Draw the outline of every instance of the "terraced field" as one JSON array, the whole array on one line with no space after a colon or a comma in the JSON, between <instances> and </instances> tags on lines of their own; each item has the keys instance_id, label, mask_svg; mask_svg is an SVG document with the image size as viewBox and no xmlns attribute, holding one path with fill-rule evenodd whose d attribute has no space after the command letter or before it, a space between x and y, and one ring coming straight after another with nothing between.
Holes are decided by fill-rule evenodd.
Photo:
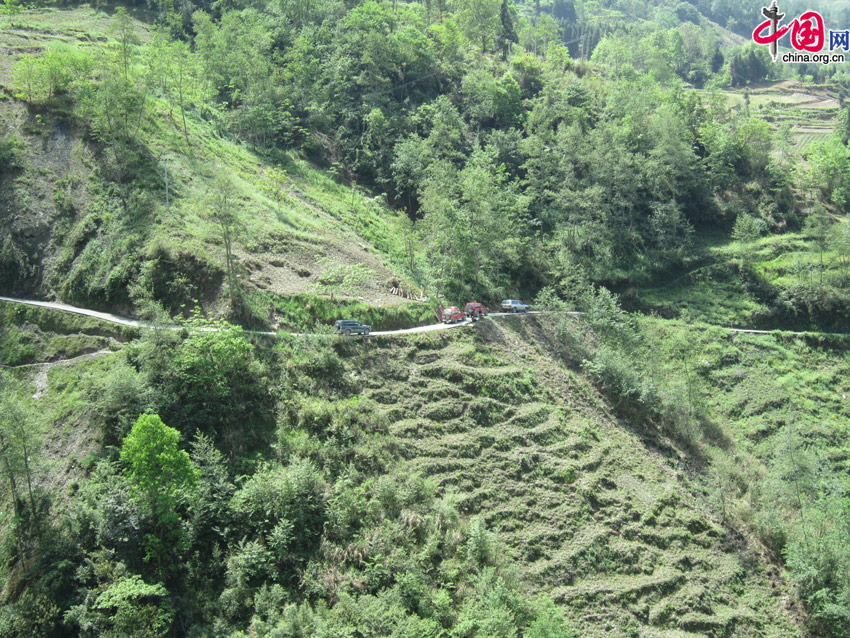
<instances>
[{"instance_id":1,"label":"terraced field","mask_svg":"<svg viewBox=\"0 0 850 638\"><path fill-rule=\"evenodd\" d=\"M799 82L789 80L776 83L767 83L749 88L750 112L752 116L770 122L778 129L783 125L788 125L790 132L790 141L796 150L801 151L811 143L829 136L833 132L840 107L837 97L837 90L825 85L821 86L805 85ZM728 91L729 104L745 109L745 90Z\"/></svg>"},{"instance_id":2,"label":"terraced field","mask_svg":"<svg viewBox=\"0 0 850 638\"><path fill-rule=\"evenodd\" d=\"M789 589L759 549L725 526L673 452L655 433L639 432L616 418L583 376L542 353L554 350L543 319L533 317L484 322L471 330L416 337L405 341L375 338L354 355L354 365L361 373L362 393L385 408L407 472L418 473L437 482L443 491L454 493L461 510L470 515L481 514L523 565L522 577L532 590L550 592L565 608L582 636L795 636Z\"/></svg>"}]
</instances>

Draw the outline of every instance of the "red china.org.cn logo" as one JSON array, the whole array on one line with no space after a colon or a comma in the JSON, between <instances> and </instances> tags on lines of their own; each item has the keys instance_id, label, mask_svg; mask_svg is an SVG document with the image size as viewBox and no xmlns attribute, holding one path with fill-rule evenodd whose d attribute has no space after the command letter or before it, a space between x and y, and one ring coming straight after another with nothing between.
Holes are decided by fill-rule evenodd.
<instances>
[{"instance_id":1,"label":"red china.org.cn logo","mask_svg":"<svg viewBox=\"0 0 850 638\"><path fill-rule=\"evenodd\" d=\"M817 11L808 11L784 25L779 24L785 17L785 13L780 13L776 0L770 6L762 8L762 15L767 19L756 27L753 33L753 41L759 44L769 46L771 55L775 62L778 57L778 43L790 30L790 45L796 52L783 53L782 62L798 62L827 64L845 62L845 55L834 51L850 51L850 30L829 30L829 53L825 52L826 34L823 17Z\"/></svg>"}]
</instances>

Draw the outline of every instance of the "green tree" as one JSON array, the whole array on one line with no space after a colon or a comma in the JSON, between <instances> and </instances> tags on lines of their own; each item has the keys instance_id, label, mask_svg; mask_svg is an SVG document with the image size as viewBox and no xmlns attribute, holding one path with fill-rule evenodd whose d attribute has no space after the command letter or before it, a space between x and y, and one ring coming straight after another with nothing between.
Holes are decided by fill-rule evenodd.
<instances>
[{"instance_id":1,"label":"green tree","mask_svg":"<svg viewBox=\"0 0 850 638\"><path fill-rule=\"evenodd\" d=\"M520 42L527 48L534 52L535 55L540 55L545 58L549 45L557 41L559 36L560 32L557 22L548 14L542 14L532 23L527 23L520 33L519 38Z\"/></svg>"},{"instance_id":2,"label":"green tree","mask_svg":"<svg viewBox=\"0 0 850 638\"><path fill-rule=\"evenodd\" d=\"M280 165L267 168L263 171L263 176L261 184L264 191L276 202L279 216L282 213L281 204L288 197L289 193L293 188L293 183L284 169Z\"/></svg>"},{"instance_id":3,"label":"green tree","mask_svg":"<svg viewBox=\"0 0 850 638\"><path fill-rule=\"evenodd\" d=\"M169 33L163 26L154 28L153 38L145 49L148 72L148 81L152 87L158 87L161 94L168 100L170 107L169 115L173 115L175 99L180 110L182 128L187 147L190 143L186 113L188 98L198 84L199 71L196 56L191 52L187 43L179 40L171 41Z\"/></svg>"},{"instance_id":4,"label":"green tree","mask_svg":"<svg viewBox=\"0 0 850 638\"><path fill-rule=\"evenodd\" d=\"M502 25L500 18L502 0L455 0L454 5L458 20L468 38L472 41L480 41L482 48L482 53L486 53L488 47L500 31Z\"/></svg>"},{"instance_id":5,"label":"green tree","mask_svg":"<svg viewBox=\"0 0 850 638\"><path fill-rule=\"evenodd\" d=\"M523 638L573 638L578 634L570 627L570 623L564 617L563 611L556 606L551 599L541 599L534 604L535 617L523 634Z\"/></svg>"},{"instance_id":6,"label":"green tree","mask_svg":"<svg viewBox=\"0 0 850 638\"><path fill-rule=\"evenodd\" d=\"M850 285L850 223L844 222L833 225L830 235L830 249L835 252L837 260L843 274L843 285L846 286Z\"/></svg>"},{"instance_id":7,"label":"green tree","mask_svg":"<svg viewBox=\"0 0 850 638\"><path fill-rule=\"evenodd\" d=\"M147 88L140 77L135 74L130 66L125 70L122 60L123 54L119 54L118 58L113 60L104 59L98 71L99 81L82 82L75 93L77 102L75 111L81 120L85 121L94 137L105 145L110 153L113 164L110 168L111 177L118 186L117 191L126 212L128 208L128 200L131 181L129 177L140 162L142 151L138 133L145 122L148 113Z\"/></svg>"},{"instance_id":8,"label":"green tree","mask_svg":"<svg viewBox=\"0 0 850 638\"><path fill-rule=\"evenodd\" d=\"M173 62L172 67L172 74L173 82L176 87L184 135L187 145L190 145L188 128L186 120L186 96L190 85L194 84L197 68L194 57L191 53L187 43L180 41L172 42L170 47Z\"/></svg>"},{"instance_id":9,"label":"green tree","mask_svg":"<svg viewBox=\"0 0 850 638\"><path fill-rule=\"evenodd\" d=\"M770 76L772 66L771 59L766 47L750 42L733 52L729 57L728 68L733 86L741 86L763 80Z\"/></svg>"},{"instance_id":10,"label":"green tree","mask_svg":"<svg viewBox=\"0 0 850 638\"><path fill-rule=\"evenodd\" d=\"M82 601L69 609L65 616L66 624L79 627L80 638L162 638L168 634L174 614L165 586L161 583L150 584L137 574L132 574L123 563L114 561L106 550L94 553L78 571L78 578L87 582L90 586L82 589Z\"/></svg>"},{"instance_id":11,"label":"green tree","mask_svg":"<svg viewBox=\"0 0 850 638\"><path fill-rule=\"evenodd\" d=\"M809 186L820 191L827 200L832 202L844 212L850 212L850 151L837 135L825 140L812 145L808 152L808 164L810 168L809 181Z\"/></svg>"},{"instance_id":12,"label":"green tree","mask_svg":"<svg viewBox=\"0 0 850 638\"><path fill-rule=\"evenodd\" d=\"M214 222L218 229L225 251L225 269L228 285L228 293L233 301L238 294L239 288L237 283L236 262L233 250L234 242L243 228L236 209L237 190L231 179L221 173L213 181L207 196L207 214L209 219Z\"/></svg>"},{"instance_id":13,"label":"green tree","mask_svg":"<svg viewBox=\"0 0 850 638\"><path fill-rule=\"evenodd\" d=\"M109 31L117 38L118 54L118 59L123 71L123 77L125 81L130 81L130 70L135 58L135 52L134 47L140 44L141 41L136 31L134 20L125 7L120 6L116 8L114 21Z\"/></svg>"},{"instance_id":14,"label":"green tree","mask_svg":"<svg viewBox=\"0 0 850 638\"><path fill-rule=\"evenodd\" d=\"M121 460L127 464L126 474L134 487L136 497L153 520L154 532L145 538L146 560L153 561L162 575L172 571L176 565L166 563L169 558L174 558L185 542L185 535L180 525L180 517L177 508L187 491L197 483L197 472L187 452L179 448L180 434L176 429L169 427L156 414L142 414L138 419L122 445Z\"/></svg>"},{"instance_id":15,"label":"green tree","mask_svg":"<svg viewBox=\"0 0 850 638\"><path fill-rule=\"evenodd\" d=\"M733 227L732 236L739 244L739 251L744 262L748 261L751 257L755 250L754 244L765 231L766 227L764 221L747 214L740 214L737 218Z\"/></svg>"},{"instance_id":16,"label":"green tree","mask_svg":"<svg viewBox=\"0 0 850 638\"><path fill-rule=\"evenodd\" d=\"M825 267L824 260L824 254L829 246L829 238L831 225L831 220L826 210L822 205L817 204L814 213L810 215L806 221L806 231L813 241L817 250L819 258L819 286L823 288Z\"/></svg>"},{"instance_id":17,"label":"green tree","mask_svg":"<svg viewBox=\"0 0 850 638\"><path fill-rule=\"evenodd\" d=\"M22 545L25 533L35 532L40 523L39 513L34 487L34 473L41 454L41 441L42 433L35 415L23 398L14 380L4 372L0 372L0 469L8 486L8 493L16 519L14 523L17 533L21 552L27 549Z\"/></svg>"},{"instance_id":18,"label":"green tree","mask_svg":"<svg viewBox=\"0 0 850 638\"><path fill-rule=\"evenodd\" d=\"M184 323L190 335L171 354L172 366L162 384L162 392L168 399L168 406L161 411L168 419L179 424L188 432L198 430L216 436L216 440L232 460L245 452L245 445L252 441L263 441L263 428L268 418L268 390L259 382L264 370L254 356L254 350L243 329L223 320L208 320L196 313Z\"/></svg>"},{"instance_id":19,"label":"green tree","mask_svg":"<svg viewBox=\"0 0 850 638\"><path fill-rule=\"evenodd\" d=\"M41 55L23 55L15 65L13 71L14 85L19 91L18 96L32 103L44 102L69 92L90 74L95 64L94 58L88 54L63 44L53 46Z\"/></svg>"},{"instance_id":20,"label":"green tree","mask_svg":"<svg viewBox=\"0 0 850 638\"><path fill-rule=\"evenodd\" d=\"M516 11L513 3L508 0L502 0L500 11L500 19L501 27L499 35L499 41L503 51L503 59L506 59L511 47L511 43L518 43L519 41L515 26L516 18Z\"/></svg>"}]
</instances>

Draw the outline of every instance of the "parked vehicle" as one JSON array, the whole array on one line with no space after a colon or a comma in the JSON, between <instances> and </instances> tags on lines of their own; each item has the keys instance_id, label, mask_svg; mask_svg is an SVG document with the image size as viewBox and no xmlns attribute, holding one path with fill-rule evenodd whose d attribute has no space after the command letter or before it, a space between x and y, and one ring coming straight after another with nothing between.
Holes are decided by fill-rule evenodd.
<instances>
[{"instance_id":1,"label":"parked vehicle","mask_svg":"<svg viewBox=\"0 0 850 638\"><path fill-rule=\"evenodd\" d=\"M501 303L501 308L503 312L511 312L515 313L520 312L528 312L529 306L525 304L519 300L512 300L503 300Z\"/></svg>"},{"instance_id":2,"label":"parked vehicle","mask_svg":"<svg viewBox=\"0 0 850 638\"><path fill-rule=\"evenodd\" d=\"M474 321L488 315L489 309L479 302L471 302L466 304L465 309L465 315Z\"/></svg>"},{"instance_id":3,"label":"parked vehicle","mask_svg":"<svg viewBox=\"0 0 850 638\"><path fill-rule=\"evenodd\" d=\"M452 306L447 308L442 311L441 318L441 323L454 323L465 320L465 313L457 307Z\"/></svg>"},{"instance_id":4,"label":"parked vehicle","mask_svg":"<svg viewBox=\"0 0 850 638\"><path fill-rule=\"evenodd\" d=\"M337 331L346 336L350 336L354 334L360 334L366 336L370 334L371 327L354 320L338 320L334 323L334 327Z\"/></svg>"}]
</instances>

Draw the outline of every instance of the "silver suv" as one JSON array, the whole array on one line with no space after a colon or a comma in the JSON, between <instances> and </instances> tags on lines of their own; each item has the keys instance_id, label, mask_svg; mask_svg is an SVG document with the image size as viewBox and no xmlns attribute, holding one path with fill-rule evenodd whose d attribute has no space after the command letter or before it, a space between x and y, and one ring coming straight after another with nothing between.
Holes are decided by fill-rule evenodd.
<instances>
[{"instance_id":1,"label":"silver suv","mask_svg":"<svg viewBox=\"0 0 850 638\"><path fill-rule=\"evenodd\" d=\"M353 334L361 334L365 336L369 335L371 327L354 320L337 320L334 324L334 328L340 333L346 336L349 336Z\"/></svg>"},{"instance_id":2,"label":"silver suv","mask_svg":"<svg viewBox=\"0 0 850 638\"><path fill-rule=\"evenodd\" d=\"M529 307L528 305L523 303L519 300L503 300L501 303L501 308L503 312L514 312L512 313L522 312L524 313L528 311Z\"/></svg>"}]
</instances>

